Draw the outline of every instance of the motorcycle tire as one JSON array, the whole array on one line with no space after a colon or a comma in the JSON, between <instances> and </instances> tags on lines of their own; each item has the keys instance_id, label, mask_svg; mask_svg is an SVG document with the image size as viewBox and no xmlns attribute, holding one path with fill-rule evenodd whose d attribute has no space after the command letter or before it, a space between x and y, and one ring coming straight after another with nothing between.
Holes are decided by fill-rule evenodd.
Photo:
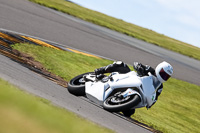
<instances>
[{"instance_id":1,"label":"motorcycle tire","mask_svg":"<svg viewBox=\"0 0 200 133\"><path fill-rule=\"evenodd\" d=\"M89 73L85 73L77 76L72 79L68 82L68 88L67 86L69 93L70 93L76 96L84 96L86 95L85 90L85 82L83 76L91 73L95 73L93 72L87 72Z\"/></svg>"},{"instance_id":2,"label":"motorcycle tire","mask_svg":"<svg viewBox=\"0 0 200 133\"><path fill-rule=\"evenodd\" d=\"M135 109L129 109L131 110L122 111L123 115L126 117L131 117L131 114L132 116L135 112Z\"/></svg>"},{"instance_id":3,"label":"motorcycle tire","mask_svg":"<svg viewBox=\"0 0 200 133\"><path fill-rule=\"evenodd\" d=\"M129 96L129 97L126 101L120 102L113 102L112 99L116 97L113 95L109 97L103 102L103 108L108 111L113 112L117 112L126 111L139 104L141 101L140 97L137 95L133 95Z\"/></svg>"}]
</instances>

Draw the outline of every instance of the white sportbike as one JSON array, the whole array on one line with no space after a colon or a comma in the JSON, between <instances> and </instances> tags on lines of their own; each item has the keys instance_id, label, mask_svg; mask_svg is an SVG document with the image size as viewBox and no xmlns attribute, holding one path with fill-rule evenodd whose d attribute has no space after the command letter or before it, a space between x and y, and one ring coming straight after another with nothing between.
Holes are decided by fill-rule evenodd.
<instances>
[{"instance_id":1,"label":"white sportbike","mask_svg":"<svg viewBox=\"0 0 200 133\"><path fill-rule=\"evenodd\" d=\"M147 109L151 107L156 101L156 92L160 83L155 76L154 76L149 73L149 76L147 76L139 77L136 72L132 71L131 72L124 74L120 74L116 72L112 73L108 76L104 75L102 76L101 74L100 78L95 75L94 72L85 73L75 77L68 83L68 91L72 94L76 95L77 96L85 96L92 101L100 105L106 110L110 111L111 112L122 112L126 115L124 112L131 110L135 110L136 108L147 107Z\"/></svg>"}]
</instances>

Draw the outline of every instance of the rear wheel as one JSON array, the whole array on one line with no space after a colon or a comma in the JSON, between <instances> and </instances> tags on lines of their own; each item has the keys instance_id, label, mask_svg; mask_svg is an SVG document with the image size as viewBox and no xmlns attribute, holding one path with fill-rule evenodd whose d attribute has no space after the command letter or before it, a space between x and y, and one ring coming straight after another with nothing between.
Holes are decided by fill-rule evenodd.
<instances>
[{"instance_id":1,"label":"rear wheel","mask_svg":"<svg viewBox=\"0 0 200 133\"><path fill-rule=\"evenodd\" d=\"M109 97L105 100L103 104L103 108L111 112L117 112L130 110L130 109L138 104L139 104L139 103L141 100L139 96L137 95L131 95L124 98L123 96L118 96L120 95L118 91L118 94L113 95Z\"/></svg>"},{"instance_id":2,"label":"rear wheel","mask_svg":"<svg viewBox=\"0 0 200 133\"><path fill-rule=\"evenodd\" d=\"M85 73L77 76L70 80L70 82L68 82L68 87L67 87L69 92L74 95L78 96L82 96L86 95L85 92L85 81L84 76L88 74L92 74L94 72L87 72L89 73Z\"/></svg>"}]
</instances>

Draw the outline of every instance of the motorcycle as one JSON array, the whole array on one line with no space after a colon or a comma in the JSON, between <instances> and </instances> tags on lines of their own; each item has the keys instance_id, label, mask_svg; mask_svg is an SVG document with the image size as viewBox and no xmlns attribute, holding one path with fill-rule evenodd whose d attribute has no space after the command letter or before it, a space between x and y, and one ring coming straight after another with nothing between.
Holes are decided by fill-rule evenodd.
<instances>
[{"instance_id":1,"label":"motorcycle","mask_svg":"<svg viewBox=\"0 0 200 133\"><path fill-rule=\"evenodd\" d=\"M149 76L146 76L142 77L138 76L136 72L132 71L125 74L121 74L117 72L112 72L109 76L103 75L95 75L95 73L94 72L90 72L79 75L70 80L68 84L68 91L72 94L78 96L85 96L90 100L100 105L106 110L112 112L123 112L124 116L130 117L130 115L134 114L135 109L138 108L146 107L147 109L151 107L156 101L156 88L157 90L160 83L154 75L149 74Z\"/></svg>"}]
</instances>

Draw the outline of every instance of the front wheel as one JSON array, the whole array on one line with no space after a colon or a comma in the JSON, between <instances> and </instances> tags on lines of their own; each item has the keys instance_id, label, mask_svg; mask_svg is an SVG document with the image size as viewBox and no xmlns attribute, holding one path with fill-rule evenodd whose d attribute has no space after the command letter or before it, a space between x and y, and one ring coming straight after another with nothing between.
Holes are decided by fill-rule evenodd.
<instances>
[{"instance_id":1,"label":"front wheel","mask_svg":"<svg viewBox=\"0 0 200 133\"><path fill-rule=\"evenodd\" d=\"M89 73L85 73L77 76L70 80L70 82L68 82L68 87L67 87L69 92L74 95L78 96L82 96L86 95L85 92L85 83L84 76L88 74L92 74L94 72L87 72Z\"/></svg>"},{"instance_id":2,"label":"front wheel","mask_svg":"<svg viewBox=\"0 0 200 133\"><path fill-rule=\"evenodd\" d=\"M139 104L140 101L141 103L141 100L139 96L137 95L131 95L124 98L125 97L120 97L116 95L115 95L108 97L104 102L103 104L103 108L108 111L112 112L116 112L125 111L130 109L135 106Z\"/></svg>"}]
</instances>

